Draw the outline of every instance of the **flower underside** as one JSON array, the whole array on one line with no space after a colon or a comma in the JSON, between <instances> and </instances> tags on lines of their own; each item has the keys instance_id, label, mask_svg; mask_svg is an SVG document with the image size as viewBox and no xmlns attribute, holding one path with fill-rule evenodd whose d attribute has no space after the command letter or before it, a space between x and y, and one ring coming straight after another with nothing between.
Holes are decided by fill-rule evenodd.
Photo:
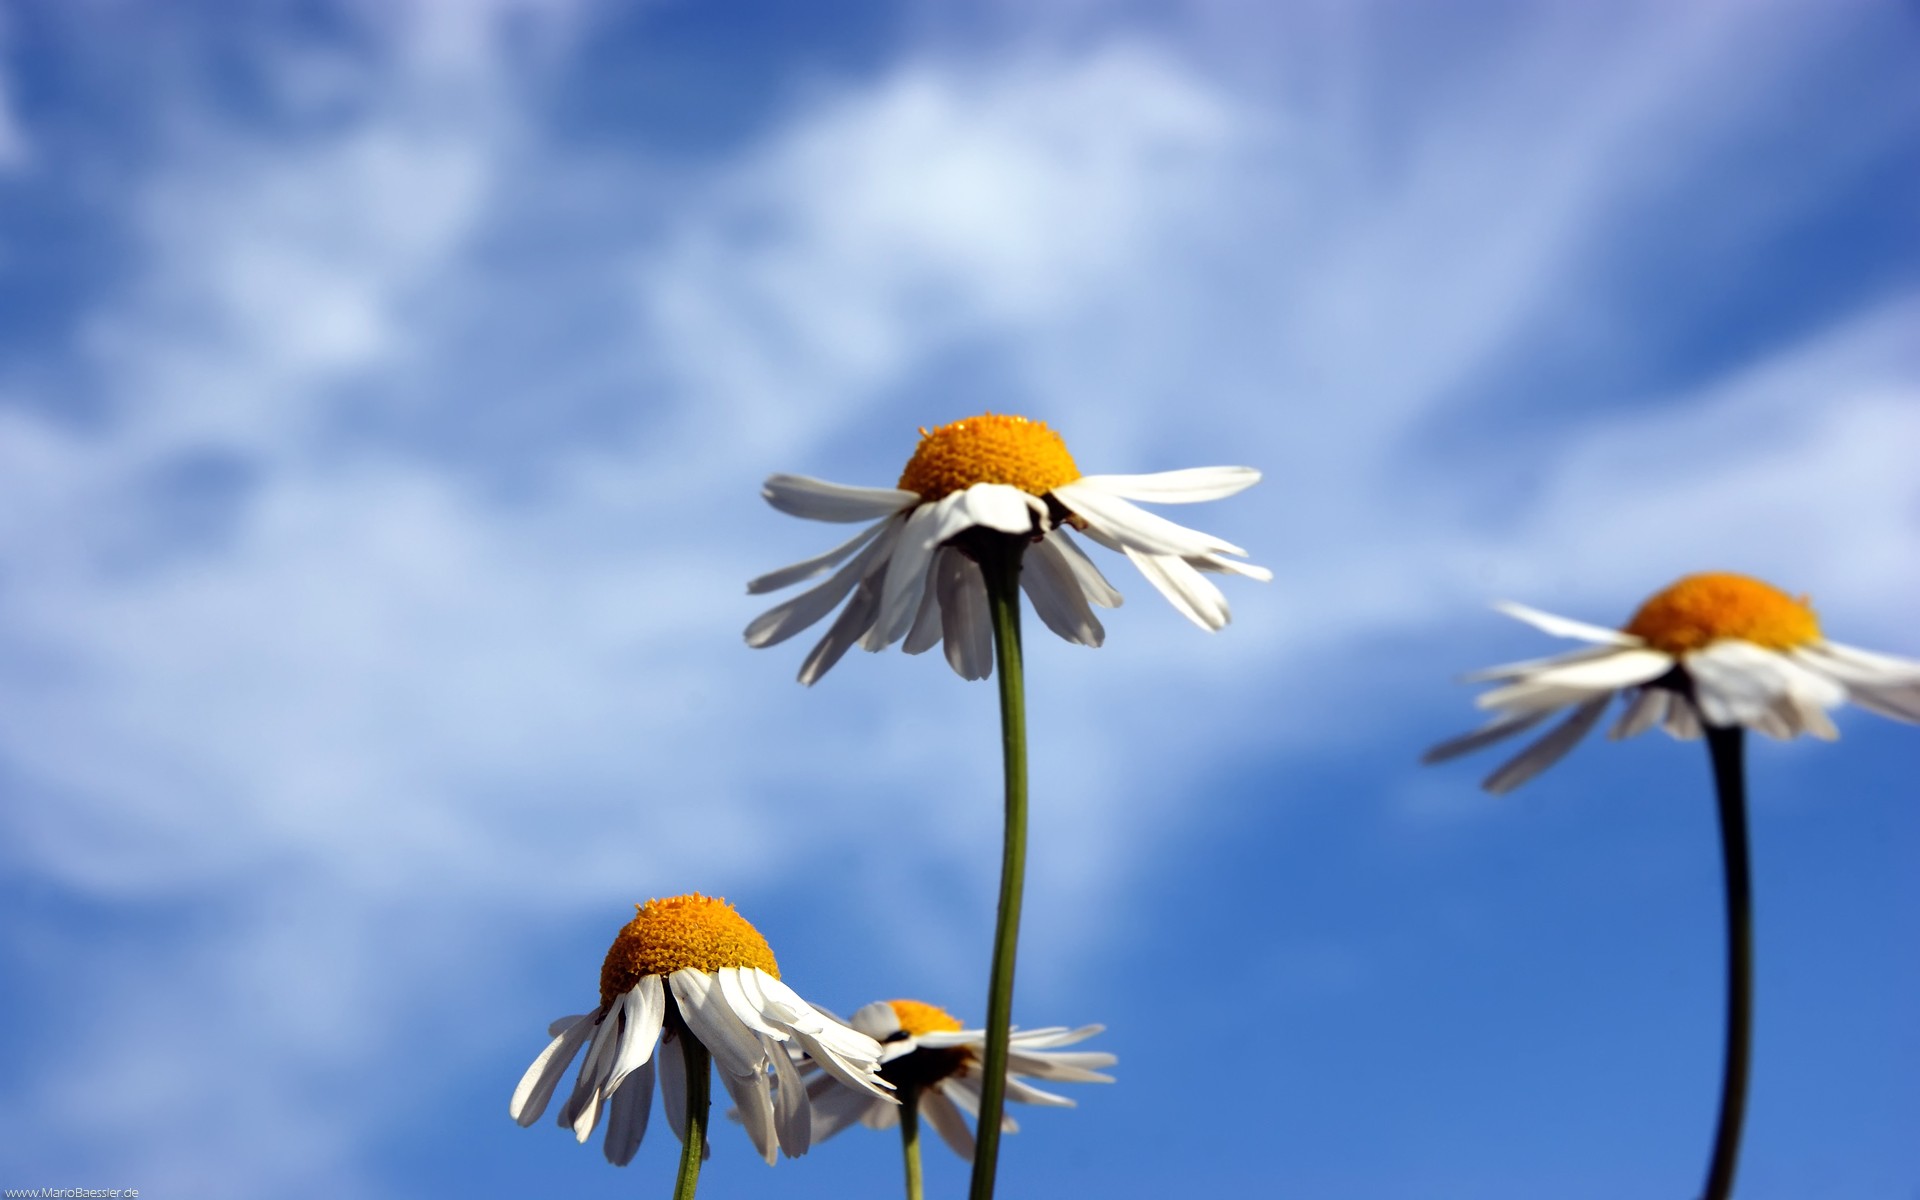
<instances>
[{"instance_id":1,"label":"flower underside","mask_svg":"<svg viewBox=\"0 0 1920 1200\"><path fill-rule=\"evenodd\" d=\"M1081 476L1061 437L1044 423L1019 416L990 413L968 418L921 432L921 440L901 476L897 487L917 493L923 502L932 502L977 484L988 483L1011 486L1039 497Z\"/></svg>"},{"instance_id":2,"label":"flower underside","mask_svg":"<svg viewBox=\"0 0 1920 1200\"><path fill-rule=\"evenodd\" d=\"M667 976L687 968L711 973L727 967L756 968L778 979L779 973L775 957L763 936L723 899L695 894L652 900L637 907L637 916L622 929L604 959L601 981L601 1001L604 1006L633 987L645 975Z\"/></svg>"},{"instance_id":3,"label":"flower underside","mask_svg":"<svg viewBox=\"0 0 1920 1200\"><path fill-rule=\"evenodd\" d=\"M1644 602L1623 631L1642 639L1651 647L1676 657L1702 648L1722 639L1736 639L1779 652L1817 643L1822 637L1817 618L1804 597L1798 600L1759 580L1732 573L1704 573L1686 577Z\"/></svg>"}]
</instances>

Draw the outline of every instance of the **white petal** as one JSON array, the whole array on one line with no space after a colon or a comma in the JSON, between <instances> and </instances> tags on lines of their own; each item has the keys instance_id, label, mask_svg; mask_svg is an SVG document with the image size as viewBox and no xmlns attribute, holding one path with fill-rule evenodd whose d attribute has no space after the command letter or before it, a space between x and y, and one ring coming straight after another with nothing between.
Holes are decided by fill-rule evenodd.
<instances>
[{"instance_id":1,"label":"white petal","mask_svg":"<svg viewBox=\"0 0 1920 1200\"><path fill-rule=\"evenodd\" d=\"M1703 734L1697 709L1693 702L1682 696L1676 695L1670 699L1663 729L1671 736L1679 740L1696 740Z\"/></svg>"},{"instance_id":2,"label":"white petal","mask_svg":"<svg viewBox=\"0 0 1920 1200\"><path fill-rule=\"evenodd\" d=\"M617 1040L617 1019L611 1007L596 1026L573 1091L558 1114L559 1123L572 1129L578 1142L584 1143L597 1122L600 1105L603 1101Z\"/></svg>"},{"instance_id":3,"label":"white petal","mask_svg":"<svg viewBox=\"0 0 1920 1200\"><path fill-rule=\"evenodd\" d=\"M1702 719L1712 726L1759 725L1781 696L1791 693L1829 707L1844 701L1845 689L1831 679L1813 673L1779 653L1741 640L1723 639L1685 656L1684 667L1694 683L1694 694Z\"/></svg>"},{"instance_id":4,"label":"white petal","mask_svg":"<svg viewBox=\"0 0 1920 1200\"><path fill-rule=\"evenodd\" d=\"M1873 653L1834 643L1818 643L1788 653L1799 665L1843 684L1852 699L1862 707L1893 719L1920 723L1920 663Z\"/></svg>"},{"instance_id":5,"label":"white petal","mask_svg":"<svg viewBox=\"0 0 1920 1200\"><path fill-rule=\"evenodd\" d=\"M1044 527L1048 512L1045 501L1018 488L1003 484L982 483L973 485L960 494L959 511L962 519L951 524L941 541L971 527L983 527L1014 535L1029 535Z\"/></svg>"},{"instance_id":6,"label":"white petal","mask_svg":"<svg viewBox=\"0 0 1920 1200\"><path fill-rule=\"evenodd\" d=\"M921 1114L952 1150L964 1160L971 1162L974 1154L974 1137L964 1118L945 1093L945 1083L924 1090L920 1098Z\"/></svg>"},{"instance_id":7,"label":"white petal","mask_svg":"<svg viewBox=\"0 0 1920 1200\"><path fill-rule=\"evenodd\" d=\"M1168 555L1181 558L1228 554L1244 557L1247 552L1232 544L1159 517L1097 487L1083 487L1083 479L1053 490L1052 495L1070 511L1085 520L1091 532L1099 533L1119 544L1151 554Z\"/></svg>"},{"instance_id":8,"label":"white petal","mask_svg":"<svg viewBox=\"0 0 1920 1200\"><path fill-rule=\"evenodd\" d=\"M1118 608L1123 602L1123 596L1104 576L1068 533L1064 526L1047 534L1044 541L1055 548L1074 573L1085 595L1095 605L1107 608Z\"/></svg>"},{"instance_id":9,"label":"white petal","mask_svg":"<svg viewBox=\"0 0 1920 1200\"><path fill-rule=\"evenodd\" d=\"M851 1089L829 1076L823 1076L813 1081L808 1090L811 1109L811 1142L822 1142L874 1112L890 1111L894 1108L863 1090Z\"/></svg>"},{"instance_id":10,"label":"white petal","mask_svg":"<svg viewBox=\"0 0 1920 1200\"><path fill-rule=\"evenodd\" d=\"M759 648L775 645L816 622L830 611L859 583L886 570L905 524L903 519L884 523L879 536L855 557L839 569L829 580L770 609L753 620L744 632L748 646Z\"/></svg>"},{"instance_id":11,"label":"white petal","mask_svg":"<svg viewBox=\"0 0 1920 1200\"><path fill-rule=\"evenodd\" d=\"M821 574L843 561L880 532L889 522L884 520L875 522L847 541L820 555L761 576L749 582L747 588L749 594L761 594L778 590Z\"/></svg>"},{"instance_id":12,"label":"white petal","mask_svg":"<svg viewBox=\"0 0 1920 1200\"><path fill-rule=\"evenodd\" d=\"M1507 687L1490 692L1481 698L1482 707L1507 707L1504 703L1490 698L1511 692L1517 694L1526 689L1553 689L1579 694L1613 691L1655 680L1673 668L1674 660L1664 652L1638 648L1617 648L1600 655L1572 661L1545 664Z\"/></svg>"},{"instance_id":13,"label":"white petal","mask_svg":"<svg viewBox=\"0 0 1920 1200\"><path fill-rule=\"evenodd\" d=\"M891 559L881 591L881 605L874 625L860 644L871 652L883 649L905 635L909 622L917 610L935 548L941 539L933 534L942 526L942 518L953 512L952 496L937 503L916 508L909 517Z\"/></svg>"},{"instance_id":14,"label":"white petal","mask_svg":"<svg viewBox=\"0 0 1920 1200\"><path fill-rule=\"evenodd\" d=\"M1104 630L1092 611L1073 570L1057 548L1045 539L1028 548L1019 582L1032 602L1036 613L1050 630L1068 642L1097 647L1104 641Z\"/></svg>"},{"instance_id":15,"label":"white petal","mask_svg":"<svg viewBox=\"0 0 1920 1200\"><path fill-rule=\"evenodd\" d=\"M550 1038L557 1037L577 1022L584 1019L590 1019L596 1014L587 1012L587 1014L575 1015L561 1017L550 1023L547 1031Z\"/></svg>"},{"instance_id":16,"label":"white petal","mask_svg":"<svg viewBox=\"0 0 1920 1200\"><path fill-rule=\"evenodd\" d=\"M1055 1107L1076 1107L1076 1102L1070 1098L1041 1090L1019 1079L1008 1077L1005 1096L1007 1100L1035 1105Z\"/></svg>"},{"instance_id":17,"label":"white petal","mask_svg":"<svg viewBox=\"0 0 1920 1200\"><path fill-rule=\"evenodd\" d=\"M888 1002L875 1002L855 1011L848 1022L851 1027L874 1038L878 1042L883 1042L891 1035L902 1030L896 1010Z\"/></svg>"},{"instance_id":18,"label":"white petal","mask_svg":"<svg viewBox=\"0 0 1920 1200\"><path fill-rule=\"evenodd\" d=\"M1241 466L1192 468L1145 474L1115 474L1084 476L1076 482L1129 500L1154 503L1189 503L1217 500L1233 495L1258 482L1262 476L1257 469Z\"/></svg>"},{"instance_id":19,"label":"white petal","mask_svg":"<svg viewBox=\"0 0 1920 1200\"><path fill-rule=\"evenodd\" d=\"M673 1133L683 1144L685 1140L688 1093L684 1049L677 1038L665 1037L657 1059L662 1105ZM702 1157L703 1162L711 1155L710 1139L703 1138Z\"/></svg>"},{"instance_id":20,"label":"white petal","mask_svg":"<svg viewBox=\"0 0 1920 1200\"><path fill-rule=\"evenodd\" d=\"M1144 553L1128 546L1123 551L1154 587L1166 597L1178 611L1205 630L1215 632L1229 624L1230 613L1226 599L1215 586L1184 560L1174 556Z\"/></svg>"},{"instance_id":21,"label":"white petal","mask_svg":"<svg viewBox=\"0 0 1920 1200\"><path fill-rule=\"evenodd\" d=\"M940 641L942 632L942 619L939 581L943 572L949 569L947 560L960 554L952 546L943 546L936 549L933 561L928 569L931 584L924 590L919 608L902 646L904 653L917 655L930 649Z\"/></svg>"},{"instance_id":22,"label":"white petal","mask_svg":"<svg viewBox=\"0 0 1920 1200\"><path fill-rule=\"evenodd\" d=\"M759 1039L733 1010L715 977L699 970L684 968L667 977L682 1018L692 1033L706 1046L723 1075L746 1076L764 1070L766 1058Z\"/></svg>"},{"instance_id":23,"label":"white petal","mask_svg":"<svg viewBox=\"0 0 1920 1200\"><path fill-rule=\"evenodd\" d=\"M806 519L840 523L872 520L903 510L919 501L918 494L898 489L859 487L837 484L802 476L777 474L768 478L763 486L763 498L778 511Z\"/></svg>"},{"instance_id":24,"label":"white petal","mask_svg":"<svg viewBox=\"0 0 1920 1200\"><path fill-rule=\"evenodd\" d=\"M762 1070L749 1075L735 1075L723 1070L719 1073L721 1081L733 1102L737 1116L757 1151L769 1165L775 1164L777 1156L774 1131L774 1119L767 1077Z\"/></svg>"},{"instance_id":25,"label":"white petal","mask_svg":"<svg viewBox=\"0 0 1920 1200\"><path fill-rule=\"evenodd\" d=\"M806 1154L811 1144L811 1107L804 1084L791 1057L783 1052L771 1055L777 1085L774 1098L776 1106L776 1126L780 1147L790 1158Z\"/></svg>"},{"instance_id":26,"label":"white petal","mask_svg":"<svg viewBox=\"0 0 1920 1200\"><path fill-rule=\"evenodd\" d=\"M510 1115L523 1127L530 1125L542 1115L560 1078L594 1029L592 1014L564 1019L568 1021L524 1073L510 1100Z\"/></svg>"},{"instance_id":27,"label":"white petal","mask_svg":"<svg viewBox=\"0 0 1920 1200\"><path fill-rule=\"evenodd\" d=\"M616 1090L625 1076L649 1060L658 1041L663 1025L665 1006L665 989L658 975L644 975L626 995L619 1043L611 1070L608 1091Z\"/></svg>"},{"instance_id":28,"label":"white petal","mask_svg":"<svg viewBox=\"0 0 1920 1200\"><path fill-rule=\"evenodd\" d=\"M1588 701L1580 706L1565 720L1484 781L1483 786L1490 793L1501 794L1514 790L1556 762L1584 737L1602 713L1611 696L1607 694Z\"/></svg>"},{"instance_id":29,"label":"white petal","mask_svg":"<svg viewBox=\"0 0 1920 1200\"><path fill-rule=\"evenodd\" d=\"M1561 617L1513 602L1501 601L1493 606L1496 610L1529 624L1551 635L1601 644L1637 647L1645 644L1641 638L1620 631Z\"/></svg>"},{"instance_id":30,"label":"white petal","mask_svg":"<svg viewBox=\"0 0 1920 1200\"><path fill-rule=\"evenodd\" d=\"M1668 688L1646 687L1639 690L1626 705L1620 717L1609 733L1609 739L1620 740L1637 736L1661 724L1665 718L1674 694Z\"/></svg>"},{"instance_id":31,"label":"white petal","mask_svg":"<svg viewBox=\"0 0 1920 1200\"><path fill-rule=\"evenodd\" d=\"M861 583L848 603L827 633L804 660L797 678L802 685L811 686L844 656L845 652L860 640L872 626L879 607L879 592L874 580L868 579Z\"/></svg>"},{"instance_id":32,"label":"white petal","mask_svg":"<svg viewBox=\"0 0 1920 1200\"><path fill-rule=\"evenodd\" d=\"M1435 745L1423 754L1421 762L1428 765L1444 762L1469 753L1519 733L1537 724L1551 714L1552 710L1544 709L1531 712L1502 715L1478 729Z\"/></svg>"},{"instance_id":33,"label":"white petal","mask_svg":"<svg viewBox=\"0 0 1920 1200\"><path fill-rule=\"evenodd\" d=\"M955 553L946 560L947 573L939 581L943 633L946 659L956 673L968 680L985 680L991 673L994 661L991 621L983 575L977 563L963 555Z\"/></svg>"},{"instance_id":34,"label":"white petal","mask_svg":"<svg viewBox=\"0 0 1920 1200\"><path fill-rule=\"evenodd\" d=\"M1460 678L1466 682L1504 682L1535 675L1541 670L1611 656L1620 652L1621 648L1613 645L1585 647L1555 655L1508 663L1467 673Z\"/></svg>"},{"instance_id":35,"label":"white petal","mask_svg":"<svg viewBox=\"0 0 1920 1200\"><path fill-rule=\"evenodd\" d=\"M649 1061L634 1069L613 1091L608 1103L608 1121L603 1150L608 1161L618 1166L628 1165L642 1141L649 1122L655 1072L653 1063Z\"/></svg>"}]
</instances>

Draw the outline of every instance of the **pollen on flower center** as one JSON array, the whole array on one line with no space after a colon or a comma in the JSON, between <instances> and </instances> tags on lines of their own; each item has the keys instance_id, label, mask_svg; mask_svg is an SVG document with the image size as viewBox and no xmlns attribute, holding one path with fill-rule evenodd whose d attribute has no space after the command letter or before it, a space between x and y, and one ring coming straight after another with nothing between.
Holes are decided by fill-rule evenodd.
<instances>
[{"instance_id":1,"label":"pollen on flower center","mask_svg":"<svg viewBox=\"0 0 1920 1200\"><path fill-rule=\"evenodd\" d=\"M645 975L669 975L684 968L712 972L724 967L755 967L778 979L779 973L774 955L763 936L724 899L692 894L653 900L637 907L637 915L618 934L604 961L601 980L602 1005L629 990Z\"/></svg>"},{"instance_id":2,"label":"pollen on flower center","mask_svg":"<svg viewBox=\"0 0 1920 1200\"><path fill-rule=\"evenodd\" d=\"M888 1002L905 1033L916 1036L934 1032L954 1032L963 1029L962 1023L943 1009L920 1001L908 999L896 999Z\"/></svg>"},{"instance_id":3,"label":"pollen on flower center","mask_svg":"<svg viewBox=\"0 0 1920 1200\"><path fill-rule=\"evenodd\" d=\"M1822 638L1817 618L1803 597L1798 600L1764 582L1733 573L1706 573L1687 576L1644 602L1623 631L1639 637L1654 648L1675 656L1703 648L1720 639L1738 639L1773 650L1785 650L1814 643Z\"/></svg>"},{"instance_id":4,"label":"pollen on flower center","mask_svg":"<svg viewBox=\"0 0 1920 1200\"><path fill-rule=\"evenodd\" d=\"M922 438L899 480L898 487L918 494L927 503L980 483L1010 485L1038 497L1081 476L1060 435L1043 423L1020 416L988 413L920 432Z\"/></svg>"}]
</instances>

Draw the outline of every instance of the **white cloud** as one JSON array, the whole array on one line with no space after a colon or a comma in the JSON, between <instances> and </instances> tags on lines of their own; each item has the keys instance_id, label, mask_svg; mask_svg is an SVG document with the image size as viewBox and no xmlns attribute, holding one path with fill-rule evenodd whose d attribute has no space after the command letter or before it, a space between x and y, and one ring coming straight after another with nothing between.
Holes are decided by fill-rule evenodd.
<instances>
[{"instance_id":1,"label":"white cloud","mask_svg":"<svg viewBox=\"0 0 1920 1200\"><path fill-rule=\"evenodd\" d=\"M1866 314L1707 387L1440 465L1418 443L1462 376L1513 345L1530 306L1569 290L1606 224L1604 162L1672 119L1694 43L1644 63L1628 38L1601 65L1638 64L1620 96L1600 70L1574 122L1526 106L1569 85L1553 71L1431 115L1438 132L1401 178L1319 187L1313 111L1267 112L1200 64L1141 41L995 61L928 56L802 105L704 181L654 242L624 224L605 233L637 345L602 345L593 364L517 363L517 347L464 340L459 316L525 301L485 253L524 177L581 167L534 129L513 31L538 8L483 20L424 5L391 36L359 122L285 145L230 133L208 112L134 200L144 254L135 284L101 300L89 351L111 418L83 431L0 409L0 654L33 668L0 682L0 748L26 786L1 817L15 868L107 903L216 907L219 927L114 949L151 983L143 1015L79 1053L79 1076L112 1069L144 1083L94 1107L47 1062L8 1092L9 1125L73 1148L104 1127L152 1181L220 1161L234 1193L358 1190L353 1157L387 1110L352 1102L411 1038L448 955L511 962L544 914L600 923L646 891L767 889L869 871L893 902L869 907L875 939L959 930L936 889L961 886L984 905L998 820L990 690L953 681L938 661L859 657L808 694L787 682L800 651L745 651L742 579L818 548L832 532L768 514L751 496L762 471L895 470L927 408L948 370L992 366L998 393L969 406L1036 409L1065 428L1090 471L1191 466L1193 453L1277 468L1262 487L1192 519L1250 546L1279 576L1268 588L1228 583L1242 623L1208 640L1123 569L1109 650L1033 647L1037 817L1030 994L1063 988L1077 942L1121 935L1125 881L1195 821L1220 820L1211 774L1265 753L1310 755L1376 733L1348 702L1404 685L1369 655L1373 640L1480 621L1478 600L1509 585L1544 604L1661 583L1672 565L1729 552L1815 585L1878 632L1914 582L1914 481L1896 451L1915 442L1910 303ZM526 446L541 484L510 495L391 430L371 404L434 410L449 379L494 383L597 372L642 415L614 433ZM156 470L214 446L239 462L216 538L178 539L153 512ZM1543 482L1491 523L1485 473L1511 448ZM563 322L604 318L603 278L565 278L541 302ZM958 982L972 964L929 952L903 968ZM535 413L548 398L464 396ZM915 846L925 870L885 860L892 844ZM476 927L435 947L422 926ZM1490 103L1514 124L1475 136ZM451 118L447 95L483 102ZM211 1105L243 1116L209 1128Z\"/></svg>"}]
</instances>

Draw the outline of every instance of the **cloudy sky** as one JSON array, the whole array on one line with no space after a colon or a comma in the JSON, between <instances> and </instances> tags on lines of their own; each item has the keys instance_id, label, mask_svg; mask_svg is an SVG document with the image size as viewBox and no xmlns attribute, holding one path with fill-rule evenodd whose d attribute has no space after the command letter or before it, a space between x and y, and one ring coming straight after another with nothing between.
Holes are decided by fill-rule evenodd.
<instances>
[{"instance_id":1,"label":"cloudy sky","mask_svg":"<svg viewBox=\"0 0 1920 1200\"><path fill-rule=\"evenodd\" d=\"M1274 582L1227 581L1235 624L1209 637L1118 562L1108 573L1128 596L1099 651L1031 637L1035 833L1018 1021L1106 1024L1120 1082L1026 1119L1002 1155L1008 1193L1514 1199L1693 1195L1712 1124L1722 1035L1719 871L1704 752L1660 738L1589 746L1513 798L1476 791L1493 759L1420 769L1420 749L1475 722L1463 670L1560 648L1486 608L1501 597L1608 624L1681 573L1731 568L1810 594L1836 639L1920 657L1920 74L1920 14L1904 3L833 3L45 3L0 5L0 1119L0 1185L139 1188L148 1197L660 1194L675 1147L658 1135L621 1171L549 1124L517 1130L505 1102L552 1018L592 1006L603 949L638 900L692 890L727 896L767 934L793 987L834 1010L911 995L981 1019L999 830L995 696L928 657L854 655L811 690L792 681L809 639L748 651L745 580L837 540L764 507L757 485L777 470L891 485L922 427L991 409L1047 419L1090 473L1244 462L1265 482L1182 518L1249 548ZM1760 1011L1743 1198L1909 1200L1920 1186L1919 732L1852 711L1839 744L1758 745L1753 756ZM887 1195L898 1169L895 1139L858 1130L770 1171L723 1128L702 1195ZM930 1147L930 1189L954 1195L960 1164Z\"/></svg>"}]
</instances>

